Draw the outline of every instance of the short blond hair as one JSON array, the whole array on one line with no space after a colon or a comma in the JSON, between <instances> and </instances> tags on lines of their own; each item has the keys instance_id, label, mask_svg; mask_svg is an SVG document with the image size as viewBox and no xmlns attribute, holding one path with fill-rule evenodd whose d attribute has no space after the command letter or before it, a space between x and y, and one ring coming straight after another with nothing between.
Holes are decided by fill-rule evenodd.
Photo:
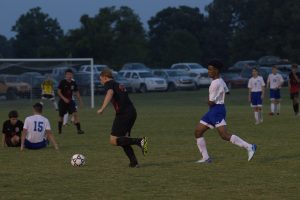
<instances>
[{"instance_id":1,"label":"short blond hair","mask_svg":"<svg viewBox=\"0 0 300 200\"><path fill-rule=\"evenodd\" d=\"M100 76L109 78L113 78L113 74L111 69L107 68L106 68L102 70L100 74Z\"/></svg>"}]
</instances>

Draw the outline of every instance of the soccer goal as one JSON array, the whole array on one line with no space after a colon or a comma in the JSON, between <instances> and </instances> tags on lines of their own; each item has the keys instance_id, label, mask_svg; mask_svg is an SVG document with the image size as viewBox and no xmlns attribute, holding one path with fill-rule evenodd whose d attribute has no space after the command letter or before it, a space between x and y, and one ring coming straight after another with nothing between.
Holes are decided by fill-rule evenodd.
<instances>
[{"instance_id":1,"label":"soccer goal","mask_svg":"<svg viewBox=\"0 0 300 200\"><path fill-rule=\"evenodd\" d=\"M53 80L56 99L58 98L57 91L57 87L59 83L64 77L65 70L70 69L74 72L74 77L81 95L85 103L90 105L91 108L94 108L94 95L99 93L101 89L101 84L98 79L98 75L94 71L94 62L93 58L58 58L36 59L24 59L15 58L11 59L0 59L0 101L5 101L18 100L22 101L29 100L31 101L40 99L42 90L41 85L44 80L49 77Z\"/></svg>"}]
</instances>

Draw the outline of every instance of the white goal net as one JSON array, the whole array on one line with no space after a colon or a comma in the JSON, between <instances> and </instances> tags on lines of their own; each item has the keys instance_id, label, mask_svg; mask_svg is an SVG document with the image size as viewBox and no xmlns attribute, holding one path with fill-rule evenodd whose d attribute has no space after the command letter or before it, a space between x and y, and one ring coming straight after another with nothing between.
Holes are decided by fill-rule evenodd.
<instances>
[{"instance_id":1,"label":"white goal net","mask_svg":"<svg viewBox=\"0 0 300 200\"><path fill-rule=\"evenodd\" d=\"M25 101L27 100L32 101L41 98L41 83L47 78L51 78L54 82L55 98L60 98L56 95L58 83L64 78L64 74L67 69L71 69L74 73L74 78L78 86L79 91L86 105L87 103L92 108L94 108L94 95L100 94L103 89L98 79L98 74L94 72L94 63L93 58L56 58L54 59L0 59L0 101L7 101L20 100Z\"/></svg>"}]
</instances>

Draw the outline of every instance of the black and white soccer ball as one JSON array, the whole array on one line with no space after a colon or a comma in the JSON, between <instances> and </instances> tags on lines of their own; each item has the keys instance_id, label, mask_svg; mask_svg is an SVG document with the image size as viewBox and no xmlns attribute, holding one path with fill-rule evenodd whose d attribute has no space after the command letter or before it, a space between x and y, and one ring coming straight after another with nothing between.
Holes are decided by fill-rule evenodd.
<instances>
[{"instance_id":1,"label":"black and white soccer ball","mask_svg":"<svg viewBox=\"0 0 300 200\"><path fill-rule=\"evenodd\" d=\"M85 157L81 154L74 154L71 159L71 162L72 166L79 167L84 166L85 164Z\"/></svg>"}]
</instances>

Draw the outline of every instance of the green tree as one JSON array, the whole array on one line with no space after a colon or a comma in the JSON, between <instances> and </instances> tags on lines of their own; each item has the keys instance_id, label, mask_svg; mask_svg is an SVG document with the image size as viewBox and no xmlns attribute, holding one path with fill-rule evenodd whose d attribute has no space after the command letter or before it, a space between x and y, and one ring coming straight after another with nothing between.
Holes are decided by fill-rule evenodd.
<instances>
[{"instance_id":1,"label":"green tree","mask_svg":"<svg viewBox=\"0 0 300 200\"><path fill-rule=\"evenodd\" d=\"M247 6L251 9L251 13L247 14L245 13L250 11L244 10L245 14L244 26L237 33L234 40L233 51L236 51L235 57L236 59L244 57L255 57L257 58L264 55L274 55L290 59L299 62L300 46L300 38L299 34L300 28L299 24L300 22L300 15L299 11L300 7L300 1L294 0L281 1L279 0L266 0L262 1L256 0L247 1Z\"/></svg>"},{"instance_id":2,"label":"green tree","mask_svg":"<svg viewBox=\"0 0 300 200\"><path fill-rule=\"evenodd\" d=\"M61 44L61 40L63 36L63 32L57 20L50 18L48 14L43 13L39 7L30 9L26 14L21 15L14 26L12 27L12 31L16 32L16 36L13 40L13 45L16 57L62 57Z\"/></svg>"},{"instance_id":3,"label":"green tree","mask_svg":"<svg viewBox=\"0 0 300 200\"><path fill-rule=\"evenodd\" d=\"M69 51L73 57L80 56L93 57L98 62L113 65L118 69L123 62L136 61L141 61L145 59L147 49L146 45L145 32L140 21L138 16L133 11L133 10L127 7L121 7L117 9L114 7L107 7L99 10L98 14L94 17L90 17L86 15L82 16L80 20L81 24L81 28L72 30L67 34L66 41Z\"/></svg>"},{"instance_id":4,"label":"green tree","mask_svg":"<svg viewBox=\"0 0 300 200\"><path fill-rule=\"evenodd\" d=\"M204 16L200 12L199 8L192 8L185 6L181 6L178 8L173 8L171 7L164 9L158 13L148 21L149 27L149 41L150 45L152 62L159 65L169 65L170 63L179 62L178 53L176 53L174 47L182 47L186 50L180 49L183 55L182 59L195 59L194 62L201 62L203 57L203 36ZM189 47L193 48L198 52L191 52ZM185 42L183 38L189 38ZM180 35L184 37L180 39ZM168 53L172 51L169 55ZM197 55L197 58L194 56Z\"/></svg>"},{"instance_id":5,"label":"green tree","mask_svg":"<svg viewBox=\"0 0 300 200\"><path fill-rule=\"evenodd\" d=\"M5 36L1 35L0 36L0 58L8 58L13 56L12 51L11 41L7 40Z\"/></svg>"}]
</instances>

